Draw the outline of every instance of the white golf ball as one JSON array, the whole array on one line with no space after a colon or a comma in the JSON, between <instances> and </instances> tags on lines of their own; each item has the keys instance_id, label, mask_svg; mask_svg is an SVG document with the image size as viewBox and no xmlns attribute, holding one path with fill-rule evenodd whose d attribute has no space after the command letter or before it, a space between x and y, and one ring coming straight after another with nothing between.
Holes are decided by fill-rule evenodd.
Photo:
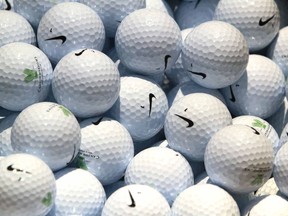
<instances>
[{"instance_id":1,"label":"white golf ball","mask_svg":"<svg viewBox=\"0 0 288 216\"><path fill-rule=\"evenodd\" d=\"M168 108L168 104L166 96L162 89L154 82L144 78L138 77L131 77L121 77L120 90L119 98L118 99L110 111L111 115L124 126L126 127L133 139L139 141L148 139L152 137L158 133L163 127L165 118Z\"/></svg>"},{"instance_id":2,"label":"white golf ball","mask_svg":"<svg viewBox=\"0 0 288 216\"><path fill-rule=\"evenodd\" d=\"M125 186L119 189L112 194L106 202L102 212L102 216L122 216L126 215L133 216L145 215L146 216L170 216L171 212L170 207L166 199L156 190L146 185L140 185L137 184Z\"/></svg>"},{"instance_id":3,"label":"white golf ball","mask_svg":"<svg viewBox=\"0 0 288 216\"><path fill-rule=\"evenodd\" d=\"M75 2L65 2L56 5L46 12L40 21L37 33L37 40L40 48L49 58L52 64L56 65L62 57L74 50L89 48L98 50L102 50L105 40L105 29L102 21L95 11L86 5Z\"/></svg>"},{"instance_id":4,"label":"white golf ball","mask_svg":"<svg viewBox=\"0 0 288 216\"><path fill-rule=\"evenodd\" d=\"M236 202L226 191L219 187L214 185L208 184L204 184L202 185L198 185L192 186L183 191L176 199L172 207L172 216L209 216L214 215L229 216L233 215L234 216L240 216L240 212Z\"/></svg>"},{"instance_id":5,"label":"white golf ball","mask_svg":"<svg viewBox=\"0 0 288 216\"><path fill-rule=\"evenodd\" d=\"M255 191L263 185L271 176L273 167L273 148L270 140L256 130L255 128L244 125L231 125L220 130L210 139L205 152L205 159L204 161L206 170L213 183L222 187L234 193L247 193Z\"/></svg>"},{"instance_id":6,"label":"white golf ball","mask_svg":"<svg viewBox=\"0 0 288 216\"><path fill-rule=\"evenodd\" d=\"M120 25L116 33L115 40L115 46L119 57L122 63L128 68L133 71L137 71L139 73L148 75L162 73L166 70L168 70L173 66L181 52L181 33L179 28L175 21L167 14L154 9L141 9L132 13L125 18Z\"/></svg>"},{"instance_id":7,"label":"white golf ball","mask_svg":"<svg viewBox=\"0 0 288 216\"><path fill-rule=\"evenodd\" d=\"M258 196L274 195L283 196L280 191L277 185L276 184L274 177L271 178L261 187L256 191L255 195Z\"/></svg>"},{"instance_id":8,"label":"white golf ball","mask_svg":"<svg viewBox=\"0 0 288 216\"><path fill-rule=\"evenodd\" d=\"M278 32L280 24L280 20L279 11L277 5L274 0L251 0L247 1L237 0L220 0L218 4L215 12L214 19L222 21L227 22L233 25L241 31L247 41L250 51L256 51L261 49L268 45L271 42Z\"/></svg>"},{"instance_id":9,"label":"white golf ball","mask_svg":"<svg viewBox=\"0 0 288 216\"><path fill-rule=\"evenodd\" d=\"M53 171L63 168L69 164L76 156L79 150L81 139L81 134L80 127L75 117L68 109L61 105L48 102L42 102L30 106L21 112L13 124L11 132L11 143L15 152L23 152L35 155L45 161Z\"/></svg>"},{"instance_id":10,"label":"white golf ball","mask_svg":"<svg viewBox=\"0 0 288 216\"><path fill-rule=\"evenodd\" d=\"M145 0L146 4L146 8L151 9L156 9L168 14L173 18L174 18L173 12L169 4L164 0Z\"/></svg>"},{"instance_id":11,"label":"white golf ball","mask_svg":"<svg viewBox=\"0 0 288 216\"><path fill-rule=\"evenodd\" d=\"M55 174L56 180L57 196L56 194L55 204L53 208L47 216L70 215L76 216L80 215L95 216L100 216L105 202L106 198L105 192L103 187L96 177L87 171L80 169L73 169L69 168L58 172Z\"/></svg>"},{"instance_id":12,"label":"white golf ball","mask_svg":"<svg viewBox=\"0 0 288 216\"><path fill-rule=\"evenodd\" d=\"M63 105L73 112L75 116L84 118L101 115L113 106L119 95L120 85L120 77L117 68L112 60L106 55L99 51L91 49L83 49L81 50L76 50L68 54L61 59L54 70L54 76L52 82L53 95L58 103Z\"/></svg>"},{"instance_id":13,"label":"white golf ball","mask_svg":"<svg viewBox=\"0 0 288 216\"><path fill-rule=\"evenodd\" d=\"M194 93L185 96L173 104L169 110L166 116L164 128L165 130L165 135L170 147L175 150L178 151L190 160L203 161L204 159L204 154L206 146L211 137L219 130L231 124L232 124L232 118L227 108L220 100L213 96L202 93Z\"/></svg>"},{"instance_id":14,"label":"white golf ball","mask_svg":"<svg viewBox=\"0 0 288 216\"><path fill-rule=\"evenodd\" d=\"M78 165L82 168L86 169L98 178L102 185L107 185L113 183L117 181L124 176L127 167L134 155L134 148L132 139L129 133L126 128L116 121L108 118L92 118L85 120L80 123L81 131L81 144L78 159Z\"/></svg>"},{"instance_id":15,"label":"white golf ball","mask_svg":"<svg viewBox=\"0 0 288 216\"><path fill-rule=\"evenodd\" d=\"M257 116L264 119L274 114L281 105L284 99L285 95L285 79L283 74L279 66L271 60L263 56L257 55L249 55L249 61L246 72L244 74L240 79L230 86L223 89L222 92L225 99L230 112L236 116L241 115L252 115Z\"/></svg>"},{"instance_id":16,"label":"white golf ball","mask_svg":"<svg viewBox=\"0 0 288 216\"><path fill-rule=\"evenodd\" d=\"M227 23L218 21L210 21L201 24L193 29L185 39L182 55L182 59L184 68L187 72L192 80L202 86L208 88L222 88L230 85L237 81L244 73L248 62L249 53L246 41L240 31L233 26Z\"/></svg>"},{"instance_id":17,"label":"white golf ball","mask_svg":"<svg viewBox=\"0 0 288 216\"><path fill-rule=\"evenodd\" d=\"M14 42L21 42L28 43L34 45L36 45L36 37L34 32L31 26L27 20L25 18L18 14L10 11L0 10L0 30L1 28L0 37L0 47L6 44Z\"/></svg>"},{"instance_id":18,"label":"white golf ball","mask_svg":"<svg viewBox=\"0 0 288 216\"><path fill-rule=\"evenodd\" d=\"M151 147L137 154L132 160L128 166L126 171L125 178L125 182L128 184L142 184L150 186L162 193L169 203L171 205L180 192L186 189L194 184L193 172L189 164L185 158L179 153L172 150L168 148L156 147Z\"/></svg>"},{"instance_id":19,"label":"white golf ball","mask_svg":"<svg viewBox=\"0 0 288 216\"><path fill-rule=\"evenodd\" d=\"M9 215L17 216L28 215L46 215L52 207L56 196L56 187L54 175L48 166L40 159L34 156L26 154L13 154L0 160L0 191L1 189L0 198L0 214L4 216Z\"/></svg>"},{"instance_id":20,"label":"white golf ball","mask_svg":"<svg viewBox=\"0 0 288 216\"><path fill-rule=\"evenodd\" d=\"M51 64L45 54L35 46L20 42L16 42L5 45L0 48L0 106L13 111L20 111L33 104L42 101L47 97L49 90L53 72Z\"/></svg>"}]
</instances>

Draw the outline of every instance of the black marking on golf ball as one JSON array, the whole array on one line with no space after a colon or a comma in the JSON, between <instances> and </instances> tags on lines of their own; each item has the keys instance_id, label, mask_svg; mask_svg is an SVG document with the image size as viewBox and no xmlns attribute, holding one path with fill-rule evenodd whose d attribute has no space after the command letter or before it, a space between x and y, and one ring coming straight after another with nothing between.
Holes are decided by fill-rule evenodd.
<instances>
[{"instance_id":1,"label":"black marking on golf ball","mask_svg":"<svg viewBox=\"0 0 288 216\"><path fill-rule=\"evenodd\" d=\"M129 205L128 206L132 208L136 207L136 204L134 199L130 191L131 190L128 190L131 201L131 204Z\"/></svg>"},{"instance_id":2,"label":"black marking on golf ball","mask_svg":"<svg viewBox=\"0 0 288 216\"><path fill-rule=\"evenodd\" d=\"M253 131L254 134L259 135L261 134L255 129L256 128L250 127Z\"/></svg>"},{"instance_id":3,"label":"black marking on golf ball","mask_svg":"<svg viewBox=\"0 0 288 216\"><path fill-rule=\"evenodd\" d=\"M5 9L6 10L11 10L12 8L12 7L9 1L7 0L5 0L5 2L7 6Z\"/></svg>"},{"instance_id":4,"label":"black marking on golf ball","mask_svg":"<svg viewBox=\"0 0 288 216\"><path fill-rule=\"evenodd\" d=\"M189 109L187 108L183 111L185 112Z\"/></svg>"},{"instance_id":5,"label":"black marking on golf ball","mask_svg":"<svg viewBox=\"0 0 288 216\"><path fill-rule=\"evenodd\" d=\"M152 105L153 99L154 97L156 99L155 95L152 93L150 93L149 96L149 117L150 117L152 109Z\"/></svg>"},{"instance_id":6,"label":"black marking on golf ball","mask_svg":"<svg viewBox=\"0 0 288 216\"><path fill-rule=\"evenodd\" d=\"M201 0L197 0L194 8L195 10L197 8Z\"/></svg>"},{"instance_id":7,"label":"black marking on golf ball","mask_svg":"<svg viewBox=\"0 0 288 216\"><path fill-rule=\"evenodd\" d=\"M170 57L171 59L171 56L170 55L166 55L164 58L165 65L164 70L166 70L168 65L168 61Z\"/></svg>"},{"instance_id":8,"label":"black marking on golf ball","mask_svg":"<svg viewBox=\"0 0 288 216\"><path fill-rule=\"evenodd\" d=\"M186 70L191 73L202 77L202 79L205 79L207 75L205 73L199 72L195 72L190 70ZM191 62L191 68L193 68L193 64Z\"/></svg>"},{"instance_id":9,"label":"black marking on golf ball","mask_svg":"<svg viewBox=\"0 0 288 216\"><path fill-rule=\"evenodd\" d=\"M102 116L101 118L99 118L96 122L92 122L92 124L97 126L98 125L99 125L103 118Z\"/></svg>"},{"instance_id":10,"label":"black marking on golf ball","mask_svg":"<svg viewBox=\"0 0 288 216\"><path fill-rule=\"evenodd\" d=\"M75 53L75 56L80 56L88 49L84 49L78 53Z\"/></svg>"},{"instance_id":11,"label":"black marking on golf ball","mask_svg":"<svg viewBox=\"0 0 288 216\"><path fill-rule=\"evenodd\" d=\"M234 103L235 101L236 103L236 99L235 96L233 92L232 85L229 86L231 96L230 101Z\"/></svg>"},{"instance_id":12,"label":"black marking on golf ball","mask_svg":"<svg viewBox=\"0 0 288 216\"><path fill-rule=\"evenodd\" d=\"M61 40L63 45L65 43L67 38L66 37L66 36L61 35L63 36L58 36L46 39L45 40L45 41L56 40Z\"/></svg>"},{"instance_id":13,"label":"black marking on golf ball","mask_svg":"<svg viewBox=\"0 0 288 216\"><path fill-rule=\"evenodd\" d=\"M180 118L188 123L188 126L185 128L189 128L193 126L194 124L195 123L191 120L185 117L181 116L177 114L173 114L176 116Z\"/></svg>"},{"instance_id":14,"label":"black marking on golf ball","mask_svg":"<svg viewBox=\"0 0 288 216\"><path fill-rule=\"evenodd\" d=\"M259 26L264 26L272 20L275 16L275 14L269 18L268 19L263 21L262 18L259 20Z\"/></svg>"},{"instance_id":15,"label":"black marking on golf ball","mask_svg":"<svg viewBox=\"0 0 288 216\"><path fill-rule=\"evenodd\" d=\"M20 172L28 174L33 174L31 172L23 170L18 168L14 168L13 165L14 164L12 164L8 166L7 169L9 171L13 171Z\"/></svg>"}]
</instances>

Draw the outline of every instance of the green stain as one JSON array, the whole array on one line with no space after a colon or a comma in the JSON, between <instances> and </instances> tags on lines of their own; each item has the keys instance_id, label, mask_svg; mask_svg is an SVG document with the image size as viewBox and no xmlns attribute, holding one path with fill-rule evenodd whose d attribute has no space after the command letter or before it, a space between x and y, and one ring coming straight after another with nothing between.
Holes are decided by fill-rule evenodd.
<instances>
[{"instance_id":1,"label":"green stain","mask_svg":"<svg viewBox=\"0 0 288 216\"><path fill-rule=\"evenodd\" d=\"M82 169L87 170L88 170L88 168L86 164L85 159L83 157L79 156L77 160L77 166Z\"/></svg>"},{"instance_id":2,"label":"green stain","mask_svg":"<svg viewBox=\"0 0 288 216\"><path fill-rule=\"evenodd\" d=\"M263 182L263 178L264 178L263 174L258 174L255 178L251 183L251 185L261 185Z\"/></svg>"},{"instance_id":3,"label":"green stain","mask_svg":"<svg viewBox=\"0 0 288 216\"><path fill-rule=\"evenodd\" d=\"M52 193L50 192L48 192L44 198L43 198L41 202L43 202L41 203L48 207L52 204Z\"/></svg>"},{"instance_id":4,"label":"green stain","mask_svg":"<svg viewBox=\"0 0 288 216\"><path fill-rule=\"evenodd\" d=\"M252 124L253 127L256 127L265 129L266 128L266 124L257 119L254 119L254 122Z\"/></svg>"},{"instance_id":5,"label":"green stain","mask_svg":"<svg viewBox=\"0 0 288 216\"><path fill-rule=\"evenodd\" d=\"M69 116L71 115L71 113L68 109L63 106L59 106L59 108L63 111L64 115Z\"/></svg>"},{"instance_id":6,"label":"green stain","mask_svg":"<svg viewBox=\"0 0 288 216\"><path fill-rule=\"evenodd\" d=\"M27 68L22 72L27 76L25 76L24 80L27 84L28 83L32 81L37 78L38 78L38 74L37 71L28 69Z\"/></svg>"}]
</instances>

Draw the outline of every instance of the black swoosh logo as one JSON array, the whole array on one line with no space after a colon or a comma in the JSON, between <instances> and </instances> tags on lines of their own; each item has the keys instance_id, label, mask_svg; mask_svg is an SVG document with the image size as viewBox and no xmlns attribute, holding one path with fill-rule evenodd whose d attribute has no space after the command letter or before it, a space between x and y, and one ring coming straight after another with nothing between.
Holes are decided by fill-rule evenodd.
<instances>
[{"instance_id":1,"label":"black swoosh logo","mask_svg":"<svg viewBox=\"0 0 288 216\"><path fill-rule=\"evenodd\" d=\"M195 10L197 8L201 0L197 0L197 1L194 8Z\"/></svg>"},{"instance_id":2,"label":"black swoosh logo","mask_svg":"<svg viewBox=\"0 0 288 216\"><path fill-rule=\"evenodd\" d=\"M62 42L62 44L64 44L66 40L66 37L64 36L56 36L58 37L48 38L50 39L45 39L45 41L56 40L61 40Z\"/></svg>"},{"instance_id":3,"label":"black swoosh logo","mask_svg":"<svg viewBox=\"0 0 288 216\"><path fill-rule=\"evenodd\" d=\"M6 6L5 10L11 10L12 9L11 5L8 0L5 0L7 7Z\"/></svg>"},{"instance_id":4,"label":"black swoosh logo","mask_svg":"<svg viewBox=\"0 0 288 216\"><path fill-rule=\"evenodd\" d=\"M30 172L26 171L16 168L13 167L13 164L12 164L8 166L7 169L8 171L12 171L16 170L16 172L20 172L28 174L33 174Z\"/></svg>"},{"instance_id":5,"label":"black swoosh logo","mask_svg":"<svg viewBox=\"0 0 288 216\"><path fill-rule=\"evenodd\" d=\"M264 21L263 22L262 17L259 21L259 26L264 26L265 25L275 17L275 13L273 16Z\"/></svg>"},{"instance_id":6,"label":"black swoosh logo","mask_svg":"<svg viewBox=\"0 0 288 216\"><path fill-rule=\"evenodd\" d=\"M232 89L232 86L231 85L229 86L231 95L230 101L232 101L234 103L236 100L235 96Z\"/></svg>"},{"instance_id":7,"label":"black swoosh logo","mask_svg":"<svg viewBox=\"0 0 288 216\"><path fill-rule=\"evenodd\" d=\"M201 72L195 72L190 70L186 70L191 73L202 77L202 79L205 79L206 78L206 74ZM193 69L193 65L191 62L191 66Z\"/></svg>"},{"instance_id":8,"label":"black swoosh logo","mask_svg":"<svg viewBox=\"0 0 288 216\"><path fill-rule=\"evenodd\" d=\"M75 53L75 56L80 56L88 49L84 49L78 53Z\"/></svg>"},{"instance_id":9,"label":"black swoosh logo","mask_svg":"<svg viewBox=\"0 0 288 216\"><path fill-rule=\"evenodd\" d=\"M170 55L166 55L164 59L165 63L165 67L164 70L168 69L167 68L169 58L171 58L171 56Z\"/></svg>"},{"instance_id":10,"label":"black swoosh logo","mask_svg":"<svg viewBox=\"0 0 288 216\"><path fill-rule=\"evenodd\" d=\"M99 118L96 122L92 122L92 124L97 125L95 126L99 125L103 118L102 116L101 118Z\"/></svg>"},{"instance_id":11,"label":"black swoosh logo","mask_svg":"<svg viewBox=\"0 0 288 216\"><path fill-rule=\"evenodd\" d=\"M256 128L250 127L253 131L254 134L259 135L261 134L255 129Z\"/></svg>"},{"instance_id":12,"label":"black swoosh logo","mask_svg":"<svg viewBox=\"0 0 288 216\"><path fill-rule=\"evenodd\" d=\"M189 128L193 126L194 124L194 122L193 121L189 119L184 117L177 114L173 114L176 116L180 118L188 123L188 126L185 128Z\"/></svg>"},{"instance_id":13,"label":"black swoosh logo","mask_svg":"<svg viewBox=\"0 0 288 216\"><path fill-rule=\"evenodd\" d=\"M150 117L152 109L152 103L154 97L156 99L155 95L151 93L149 95L149 117Z\"/></svg>"},{"instance_id":14,"label":"black swoosh logo","mask_svg":"<svg viewBox=\"0 0 288 216\"><path fill-rule=\"evenodd\" d=\"M131 204L127 206L134 208L135 206L136 208L136 204L134 199L130 191L131 190L128 190L131 201Z\"/></svg>"}]
</instances>

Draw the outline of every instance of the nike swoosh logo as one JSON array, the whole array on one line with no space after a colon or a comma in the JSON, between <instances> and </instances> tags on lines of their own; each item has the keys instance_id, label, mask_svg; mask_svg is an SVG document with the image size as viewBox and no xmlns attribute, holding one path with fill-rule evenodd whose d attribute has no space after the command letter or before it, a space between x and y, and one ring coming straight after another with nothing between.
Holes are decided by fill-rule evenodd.
<instances>
[{"instance_id":1,"label":"nike swoosh logo","mask_svg":"<svg viewBox=\"0 0 288 216\"><path fill-rule=\"evenodd\" d=\"M153 99L154 97L156 99L155 95L151 93L149 95L149 117L150 117L152 109L152 105Z\"/></svg>"},{"instance_id":2,"label":"nike swoosh logo","mask_svg":"<svg viewBox=\"0 0 288 216\"><path fill-rule=\"evenodd\" d=\"M164 59L165 63L164 71L165 69L166 71L167 67L169 58L171 58L171 56L170 55L166 55Z\"/></svg>"},{"instance_id":3,"label":"nike swoosh logo","mask_svg":"<svg viewBox=\"0 0 288 216\"><path fill-rule=\"evenodd\" d=\"M134 208L135 206L136 208L136 204L134 199L130 191L131 190L128 190L131 201L131 204L127 206Z\"/></svg>"},{"instance_id":4,"label":"nike swoosh logo","mask_svg":"<svg viewBox=\"0 0 288 216\"><path fill-rule=\"evenodd\" d=\"M274 15L267 19L268 20L263 21L262 18L259 20L259 26L264 26L265 25L272 20L275 16L275 13Z\"/></svg>"},{"instance_id":5,"label":"nike swoosh logo","mask_svg":"<svg viewBox=\"0 0 288 216\"><path fill-rule=\"evenodd\" d=\"M13 167L13 164L12 164L8 166L7 169L9 171L14 171L15 169L16 172L20 172L28 174L33 174L30 172L26 171L16 168Z\"/></svg>"},{"instance_id":6,"label":"nike swoosh logo","mask_svg":"<svg viewBox=\"0 0 288 216\"><path fill-rule=\"evenodd\" d=\"M5 0L7 7L6 6L5 10L11 10L12 9L11 5L8 0Z\"/></svg>"},{"instance_id":7,"label":"nike swoosh logo","mask_svg":"<svg viewBox=\"0 0 288 216\"><path fill-rule=\"evenodd\" d=\"M186 70L191 73L202 77L202 79L205 79L206 78L206 74L201 72L195 72L190 70ZM191 64L192 69L193 68L193 64Z\"/></svg>"},{"instance_id":8,"label":"nike swoosh logo","mask_svg":"<svg viewBox=\"0 0 288 216\"><path fill-rule=\"evenodd\" d=\"M56 40L61 40L62 42L62 44L64 44L66 40L66 37L64 36L56 36L58 37L48 38L50 39L45 39L45 41Z\"/></svg>"},{"instance_id":9,"label":"nike swoosh logo","mask_svg":"<svg viewBox=\"0 0 288 216\"><path fill-rule=\"evenodd\" d=\"M80 56L88 49L84 49L78 53L75 53L75 56Z\"/></svg>"},{"instance_id":10,"label":"nike swoosh logo","mask_svg":"<svg viewBox=\"0 0 288 216\"><path fill-rule=\"evenodd\" d=\"M256 128L250 127L253 131L254 134L259 135L261 134L255 129Z\"/></svg>"},{"instance_id":11,"label":"nike swoosh logo","mask_svg":"<svg viewBox=\"0 0 288 216\"><path fill-rule=\"evenodd\" d=\"M188 123L188 126L185 128L189 128L193 126L194 124L194 122L193 121L189 119L184 117L177 114L173 114L176 116L180 118Z\"/></svg>"},{"instance_id":12,"label":"nike swoosh logo","mask_svg":"<svg viewBox=\"0 0 288 216\"><path fill-rule=\"evenodd\" d=\"M230 87L230 92L231 96L230 101L232 101L234 103L236 100L235 96L232 89L232 87L230 84L229 89Z\"/></svg>"},{"instance_id":13,"label":"nike swoosh logo","mask_svg":"<svg viewBox=\"0 0 288 216\"><path fill-rule=\"evenodd\" d=\"M101 118L99 118L96 122L92 122L92 124L97 125L95 126L99 125L103 118L102 116Z\"/></svg>"}]
</instances>

